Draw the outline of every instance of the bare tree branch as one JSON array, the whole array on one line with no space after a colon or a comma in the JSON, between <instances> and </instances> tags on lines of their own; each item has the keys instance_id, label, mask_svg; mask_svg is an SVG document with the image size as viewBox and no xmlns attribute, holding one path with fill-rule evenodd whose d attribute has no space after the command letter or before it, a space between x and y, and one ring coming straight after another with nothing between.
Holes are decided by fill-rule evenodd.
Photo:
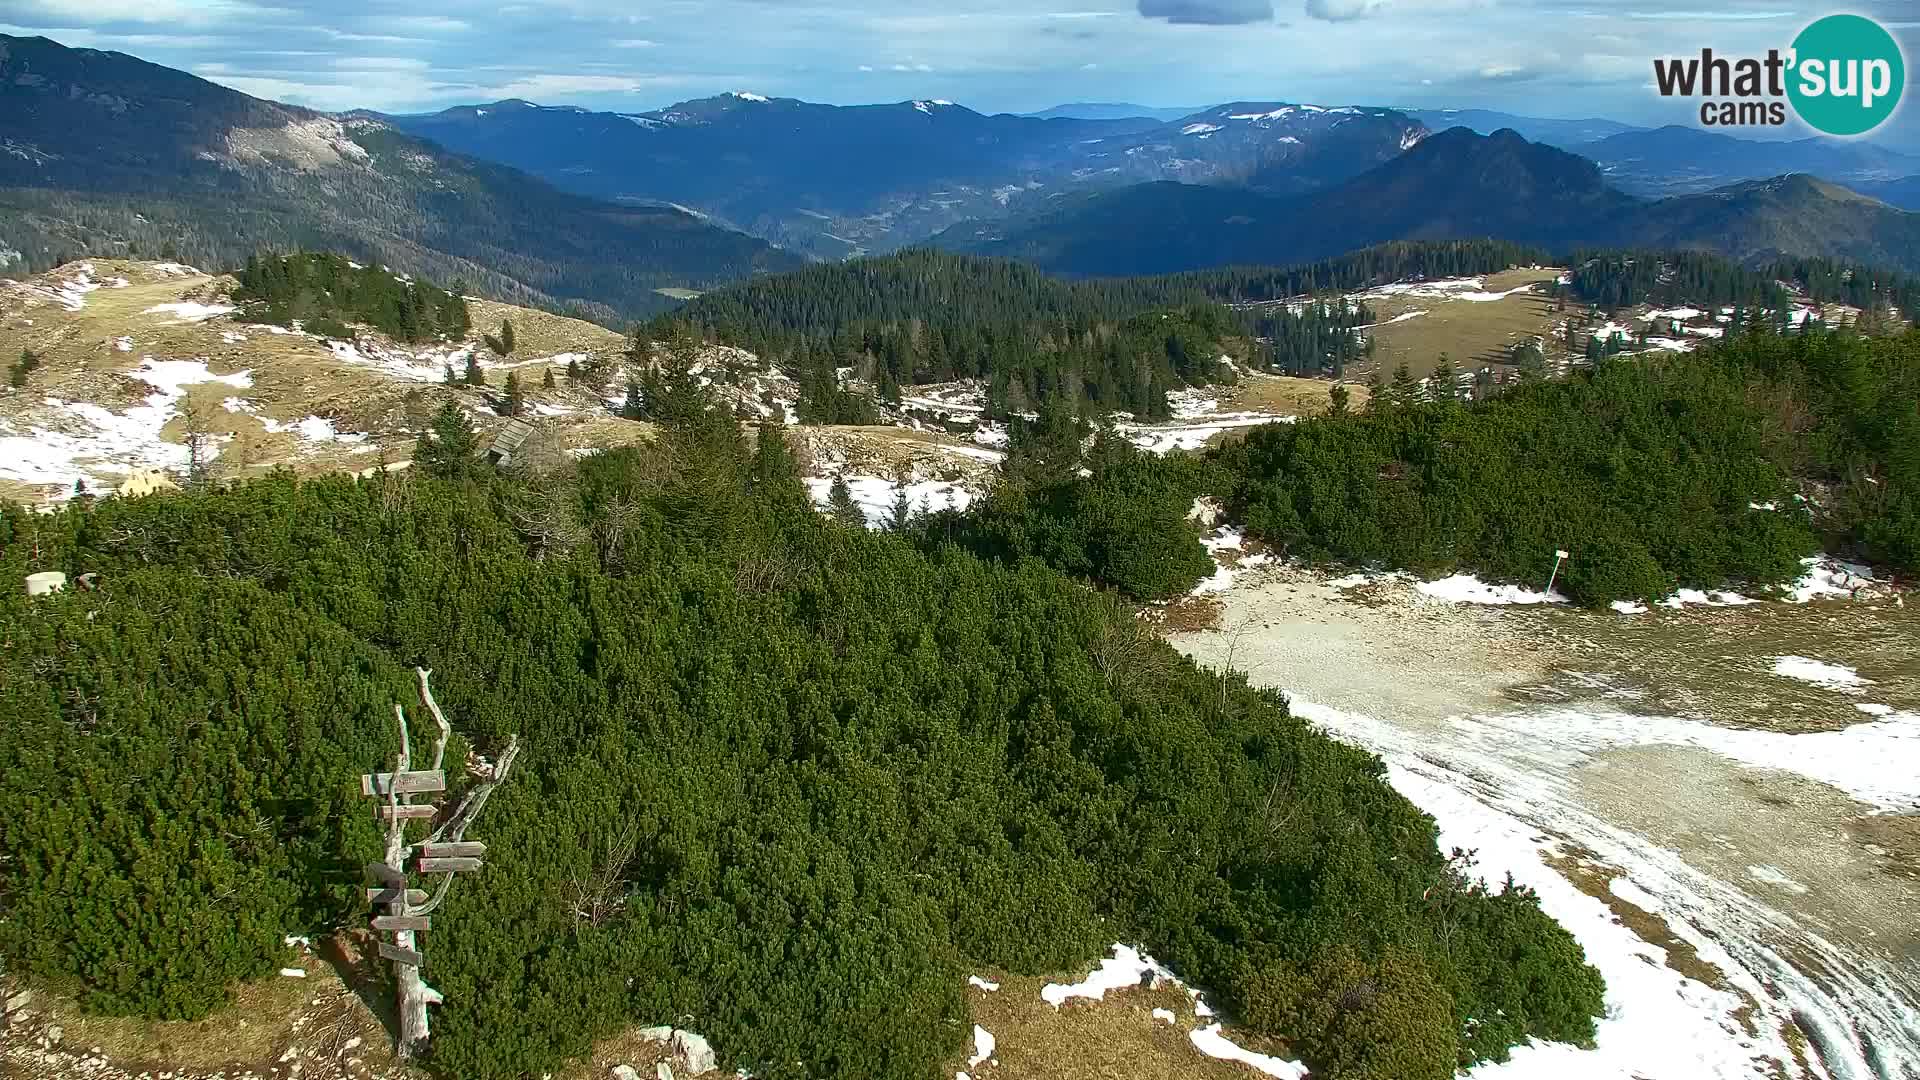
<instances>
[{"instance_id":1,"label":"bare tree branch","mask_svg":"<svg viewBox=\"0 0 1920 1080\"><path fill-rule=\"evenodd\" d=\"M451 728L443 713L432 694L429 681L431 673L430 669L415 667L420 684L420 693L423 704L433 717L438 727L439 732L432 763L430 770L437 771L442 769L445 749L451 733Z\"/></svg>"}]
</instances>

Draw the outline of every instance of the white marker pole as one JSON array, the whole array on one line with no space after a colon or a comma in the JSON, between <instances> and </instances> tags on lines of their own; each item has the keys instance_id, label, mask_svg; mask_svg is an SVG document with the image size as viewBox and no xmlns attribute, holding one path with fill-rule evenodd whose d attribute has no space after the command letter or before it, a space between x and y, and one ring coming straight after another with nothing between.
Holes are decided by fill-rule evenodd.
<instances>
[{"instance_id":1,"label":"white marker pole","mask_svg":"<svg viewBox=\"0 0 1920 1080\"><path fill-rule=\"evenodd\" d=\"M1556 560L1546 591L1550 595L1552 594L1554 585L1557 580L1557 573L1562 561L1570 557L1569 553L1564 550L1556 550L1555 554Z\"/></svg>"}]
</instances>

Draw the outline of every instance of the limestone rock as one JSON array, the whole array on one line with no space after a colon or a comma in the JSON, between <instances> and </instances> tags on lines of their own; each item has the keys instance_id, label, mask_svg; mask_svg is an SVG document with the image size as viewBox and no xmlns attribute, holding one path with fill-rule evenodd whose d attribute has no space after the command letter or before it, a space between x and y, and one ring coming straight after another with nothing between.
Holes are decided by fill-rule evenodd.
<instances>
[{"instance_id":1,"label":"limestone rock","mask_svg":"<svg viewBox=\"0 0 1920 1080\"><path fill-rule=\"evenodd\" d=\"M610 1074L613 1080L641 1080L638 1071L630 1065L622 1064L611 1067Z\"/></svg>"}]
</instances>

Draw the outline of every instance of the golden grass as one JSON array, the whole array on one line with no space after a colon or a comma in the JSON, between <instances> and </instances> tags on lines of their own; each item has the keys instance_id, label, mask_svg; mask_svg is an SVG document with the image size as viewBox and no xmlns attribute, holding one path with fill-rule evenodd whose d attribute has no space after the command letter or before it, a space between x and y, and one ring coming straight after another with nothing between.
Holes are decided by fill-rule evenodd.
<instances>
[{"instance_id":1,"label":"golden grass","mask_svg":"<svg viewBox=\"0 0 1920 1080\"><path fill-rule=\"evenodd\" d=\"M1377 327L1371 332L1376 345L1374 363L1385 380L1400 363L1406 363L1416 379L1431 373L1443 352L1459 370L1506 362L1511 345L1531 337L1548 335L1556 322L1566 317L1555 311L1552 299L1537 291L1484 302L1411 296L1386 297L1367 301L1381 323L1411 311L1425 311L1421 316ZM1551 283L1559 276L1557 269L1507 271L1485 276L1485 289L1493 292L1506 291L1530 283Z\"/></svg>"},{"instance_id":2,"label":"golden grass","mask_svg":"<svg viewBox=\"0 0 1920 1080\"><path fill-rule=\"evenodd\" d=\"M333 963L308 955L298 965L309 973L304 979L274 975L238 986L230 1003L201 1020L168 1022L84 1014L73 1000L40 994L36 1003L41 1014L36 1023L60 1027L63 1047L91 1050L128 1070L269 1070L294 1046L308 1062L359 1060L390 1073L394 1063L391 1036L369 1004L341 978Z\"/></svg>"},{"instance_id":3,"label":"golden grass","mask_svg":"<svg viewBox=\"0 0 1920 1080\"><path fill-rule=\"evenodd\" d=\"M1323 413L1330 407L1330 394L1334 384L1329 380L1251 373L1242 376L1237 383L1222 394L1222 411L1271 412L1282 415L1308 416ZM1370 394L1364 385L1348 383L1349 407L1357 410L1363 408Z\"/></svg>"}]
</instances>

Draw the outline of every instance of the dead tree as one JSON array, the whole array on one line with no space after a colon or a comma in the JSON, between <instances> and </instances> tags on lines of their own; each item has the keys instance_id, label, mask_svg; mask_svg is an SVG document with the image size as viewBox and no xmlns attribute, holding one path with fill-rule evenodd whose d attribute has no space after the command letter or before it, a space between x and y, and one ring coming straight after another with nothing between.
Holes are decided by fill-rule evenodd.
<instances>
[{"instance_id":1,"label":"dead tree","mask_svg":"<svg viewBox=\"0 0 1920 1080\"><path fill-rule=\"evenodd\" d=\"M464 840L464 834L500 782L507 778L519 750L518 735L512 737L491 776L469 791L450 814L440 817L441 808L431 803L414 804L413 796L446 790L443 760L451 728L430 691L430 670L416 667L422 704L439 727L430 768L414 771L407 723L402 705L394 705L401 746L391 773L362 775L363 794L385 799L375 812L387 825L385 860L366 867L378 885L368 890L369 899L386 913L373 916L372 926L376 933L392 932L394 940L378 942L378 954L393 963L399 1003L398 1057L411 1059L429 1038L428 1006L444 1000L421 976L424 961L415 935L429 928L429 916L442 903L456 874L480 870L485 845ZM438 822L426 840L410 844L405 837L408 821ZM441 875L432 893L410 887L409 871L423 875Z\"/></svg>"}]
</instances>

